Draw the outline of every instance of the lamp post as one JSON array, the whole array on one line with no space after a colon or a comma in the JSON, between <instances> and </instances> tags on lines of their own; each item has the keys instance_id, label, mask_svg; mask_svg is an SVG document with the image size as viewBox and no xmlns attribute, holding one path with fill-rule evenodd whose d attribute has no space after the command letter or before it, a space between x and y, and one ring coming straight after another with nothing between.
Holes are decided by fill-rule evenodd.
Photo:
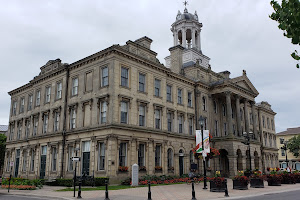
<instances>
[{"instance_id":1,"label":"lamp post","mask_svg":"<svg viewBox=\"0 0 300 200\"><path fill-rule=\"evenodd\" d=\"M249 133L244 132L243 136L245 137L246 141L241 142L246 145L248 145L249 153L249 161L250 159L249 166L249 170L252 171L251 158L250 142L251 136L251 132Z\"/></svg>"},{"instance_id":2,"label":"lamp post","mask_svg":"<svg viewBox=\"0 0 300 200\"><path fill-rule=\"evenodd\" d=\"M207 185L206 170L206 163L205 158L207 158L203 156L204 152L204 143L203 132L204 120L205 120L203 116L201 115L199 118L199 122L201 130L202 140L202 155L203 159L204 175L204 185L203 189L207 189Z\"/></svg>"},{"instance_id":3,"label":"lamp post","mask_svg":"<svg viewBox=\"0 0 300 200\"><path fill-rule=\"evenodd\" d=\"M287 146L288 142L286 141L282 144L284 144L283 148L282 146L281 149L285 150L286 159L285 162L286 160L286 165L288 169L288 165L287 152Z\"/></svg>"},{"instance_id":4,"label":"lamp post","mask_svg":"<svg viewBox=\"0 0 300 200\"><path fill-rule=\"evenodd\" d=\"M74 160L74 159L73 157L73 161L75 161L75 165L74 176L74 197L76 196L75 192L76 194L76 176L77 166L77 162L79 162L79 158L78 160ZM77 159L77 152L81 149L79 148L75 148L75 156Z\"/></svg>"}]
</instances>

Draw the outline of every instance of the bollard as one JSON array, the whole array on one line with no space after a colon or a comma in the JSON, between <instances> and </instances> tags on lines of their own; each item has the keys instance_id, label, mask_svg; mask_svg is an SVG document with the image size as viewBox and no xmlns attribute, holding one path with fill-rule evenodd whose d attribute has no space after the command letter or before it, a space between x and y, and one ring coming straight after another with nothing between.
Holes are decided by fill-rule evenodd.
<instances>
[{"instance_id":1,"label":"bollard","mask_svg":"<svg viewBox=\"0 0 300 200\"><path fill-rule=\"evenodd\" d=\"M9 193L10 188L10 184L12 176L10 173L9 183L8 192Z\"/></svg>"},{"instance_id":2,"label":"bollard","mask_svg":"<svg viewBox=\"0 0 300 200\"><path fill-rule=\"evenodd\" d=\"M223 196L228 197L229 197L228 192L227 181L225 179L225 195Z\"/></svg>"},{"instance_id":3,"label":"bollard","mask_svg":"<svg viewBox=\"0 0 300 200\"><path fill-rule=\"evenodd\" d=\"M148 184L148 200L152 200L151 195L151 189L150 186L151 188L151 183L149 179Z\"/></svg>"},{"instance_id":4,"label":"bollard","mask_svg":"<svg viewBox=\"0 0 300 200\"><path fill-rule=\"evenodd\" d=\"M108 194L108 180L105 180L105 199L103 200L110 200Z\"/></svg>"},{"instance_id":5,"label":"bollard","mask_svg":"<svg viewBox=\"0 0 300 200\"><path fill-rule=\"evenodd\" d=\"M79 199L83 198L81 196L81 187L82 183L82 179L80 176L79 181L79 185L78 194L77 198Z\"/></svg>"},{"instance_id":6,"label":"bollard","mask_svg":"<svg viewBox=\"0 0 300 200\"><path fill-rule=\"evenodd\" d=\"M197 200L195 197L194 183L194 179L192 179L192 200Z\"/></svg>"}]
</instances>

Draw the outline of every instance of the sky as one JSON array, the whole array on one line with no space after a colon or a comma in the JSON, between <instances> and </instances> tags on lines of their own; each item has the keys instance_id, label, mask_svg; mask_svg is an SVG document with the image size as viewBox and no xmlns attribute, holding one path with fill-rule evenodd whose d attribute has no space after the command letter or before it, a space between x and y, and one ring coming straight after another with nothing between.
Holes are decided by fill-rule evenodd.
<instances>
[{"instance_id":1,"label":"sky","mask_svg":"<svg viewBox=\"0 0 300 200\"><path fill-rule=\"evenodd\" d=\"M153 40L151 49L158 53L158 59L165 64L164 58L169 55L168 49L173 46L173 37L170 30L171 24L175 21L178 10L184 11L183 0L93 0L75 0L69 1L54 0L50 1L44 0L18 0L0 0L0 58L1 62L0 97L0 124L8 124L9 119L10 99L8 92L27 83L40 73L40 68L49 60L60 58L63 63L72 63L115 44L123 45L129 40L133 41L145 35ZM299 46L292 45L290 39L283 36L283 31L278 29L278 23L268 17L273 11L268 0L189 0L187 7L188 11L193 14L196 10L200 21L203 25L201 33L202 53L211 58L210 63L213 71L218 72L227 70L231 72L231 77L241 76L244 68L247 72L247 76L259 92L256 102L266 101L272 105L272 109L277 113L275 120L276 132L284 131L288 128L300 126L300 108L299 104L300 94L300 70L296 68L296 61L289 55L296 49L300 51Z\"/></svg>"}]
</instances>

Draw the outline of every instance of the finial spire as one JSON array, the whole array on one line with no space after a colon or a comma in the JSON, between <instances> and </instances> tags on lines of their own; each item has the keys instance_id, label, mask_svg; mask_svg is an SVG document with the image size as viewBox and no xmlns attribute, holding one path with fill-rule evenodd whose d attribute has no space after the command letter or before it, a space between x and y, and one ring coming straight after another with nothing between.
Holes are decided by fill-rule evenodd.
<instances>
[{"instance_id":1,"label":"finial spire","mask_svg":"<svg viewBox=\"0 0 300 200\"><path fill-rule=\"evenodd\" d=\"M188 5L188 2L186 0L182 3L185 5L184 13L188 13L186 6Z\"/></svg>"}]
</instances>

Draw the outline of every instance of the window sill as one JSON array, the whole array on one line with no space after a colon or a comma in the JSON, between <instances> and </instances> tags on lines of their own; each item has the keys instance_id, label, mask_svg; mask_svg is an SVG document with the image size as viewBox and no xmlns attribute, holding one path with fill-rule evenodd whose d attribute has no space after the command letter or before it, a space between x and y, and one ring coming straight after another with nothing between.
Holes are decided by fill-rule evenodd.
<instances>
[{"instance_id":1,"label":"window sill","mask_svg":"<svg viewBox=\"0 0 300 200\"><path fill-rule=\"evenodd\" d=\"M184 106L184 104L178 103L177 104L177 105Z\"/></svg>"},{"instance_id":2,"label":"window sill","mask_svg":"<svg viewBox=\"0 0 300 200\"><path fill-rule=\"evenodd\" d=\"M139 90L136 92L147 95L149 94L147 92L139 91Z\"/></svg>"},{"instance_id":3,"label":"window sill","mask_svg":"<svg viewBox=\"0 0 300 200\"><path fill-rule=\"evenodd\" d=\"M63 98L59 98L55 99L55 101L58 101L62 99Z\"/></svg>"},{"instance_id":4,"label":"window sill","mask_svg":"<svg viewBox=\"0 0 300 200\"><path fill-rule=\"evenodd\" d=\"M77 97L79 95L77 94L73 95L72 94L70 98Z\"/></svg>"},{"instance_id":5,"label":"window sill","mask_svg":"<svg viewBox=\"0 0 300 200\"><path fill-rule=\"evenodd\" d=\"M44 105L50 104L50 102L45 102Z\"/></svg>"},{"instance_id":6,"label":"window sill","mask_svg":"<svg viewBox=\"0 0 300 200\"><path fill-rule=\"evenodd\" d=\"M131 88L127 86L124 86L120 85L120 88L122 88L126 89L131 90Z\"/></svg>"},{"instance_id":7,"label":"window sill","mask_svg":"<svg viewBox=\"0 0 300 200\"><path fill-rule=\"evenodd\" d=\"M188 106L188 108L194 109L194 107L192 106Z\"/></svg>"},{"instance_id":8,"label":"window sill","mask_svg":"<svg viewBox=\"0 0 300 200\"><path fill-rule=\"evenodd\" d=\"M108 85L104 86L100 86L99 89L108 88L110 86Z\"/></svg>"},{"instance_id":9,"label":"window sill","mask_svg":"<svg viewBox=\"0 0 300 200\"><path fill-rule=\"evenodd\" d=\"M172 103L173 104L175 102L167 100L168 103Z\"/></svg>"},{"instance_id":10,"label":"window sill","mask_svg":"<svg viewBox=\"0 0 300 200\"><path fill-rule=\"evenodd\" d=\"M163 98L160 96L153 95L153 97L161 99Z\"/></svg>"}]
</instances>

